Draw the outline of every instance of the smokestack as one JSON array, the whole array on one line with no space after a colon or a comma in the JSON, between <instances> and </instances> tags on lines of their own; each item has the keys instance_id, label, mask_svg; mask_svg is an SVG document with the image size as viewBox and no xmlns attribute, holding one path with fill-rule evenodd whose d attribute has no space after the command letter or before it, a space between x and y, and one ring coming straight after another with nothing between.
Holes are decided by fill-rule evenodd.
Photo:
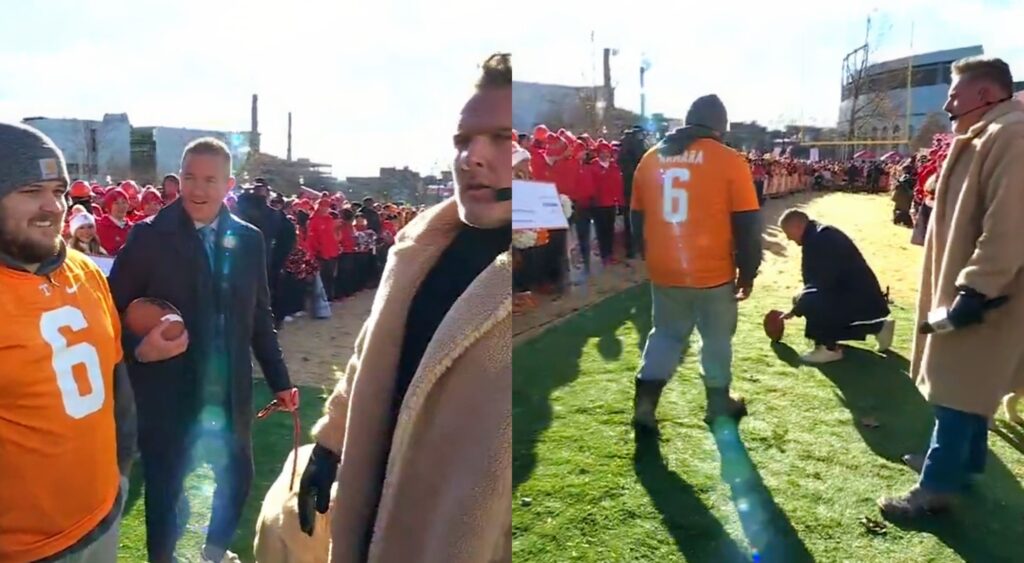
<instances>
[{"instance_id":1,"label":"smokestack","mask_svg":"<svg viewBox=\"0 0 1024 563\"><path fill-rule=\"evenodd\" d=\"M288 112L288 118L287 141L287 161L291 162L292 158L292 112Z\"/></svg>"},{"instance_id":2,"label":"smokestack","mask_svg":"<svg viewBox=\"0 0 1024 563\"><path fill-rule=\"evenodd\" d=\"M251 117L250 147L253 152L260 152L260 139L258 125L258 94L252 94Z\"/></svg>"},{"instance_id":3,"label":"smokestack","mask_svg":"<svg viewBox=\"0 0 1024 563\"><path fill-rule=\"evenodd\" d=\"M603 84L605 92L605 97L607 108L614 108L614 94L611 83L611 70L610 66L611 48L603 48Z\"/></svg>"}]
</instances>

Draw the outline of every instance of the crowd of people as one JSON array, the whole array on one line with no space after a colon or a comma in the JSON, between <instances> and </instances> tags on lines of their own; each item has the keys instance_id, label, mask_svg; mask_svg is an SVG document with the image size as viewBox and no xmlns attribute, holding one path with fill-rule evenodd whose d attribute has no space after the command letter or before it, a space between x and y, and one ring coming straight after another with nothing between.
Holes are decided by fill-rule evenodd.
<instances>
[{"instance_id":1,"label":"crowd of people","mask_svg":"<svg viewBox=\"0 0 1024 563\"><path fill-rule=\"evenodd\" d=\"M570 231L537 229L516 231L512 248L516 261L515 287L522 296L532 292L560 296L572 283L585 284L593 262L599 261L603 266L614 265L633 258L643 244L633 234L630 206L633 176L640 160L652 145L649 134L640 126L627 129L618 140L593 139L588 133L575 134L565 128L552 131L542 123L530 133L516 133L517 141L513 161L515 178L553 183L560 194ZM911 227L927 225L927 219L916 221L922 213L927 214L932 202L925 184L941 163L944 142L948 146L948 136L938 135L935 146L928 153L905 159L891 153L880 159L810 160L795 158L787 153L741 153L750 169L759 203L808 190L826 190L875 193L891 192L894 203L893 222ZM575 269L584 275L569 275Z\"/></svg>"},{"instance_id":2,"label":"crowd of people","mask_svg":"<svg viewBox=\"0 0 1024 563\"><path fill-rule=\"evenodd\" d=\"M333 304L376 285L395 234L425 208L400 202L380 204L368 196L361 202L350 202L339 192L310 194L311 190L300 188L301 196L291 197L274 191L264 178L255 178L252 182L233 189L224 200L227 208L260 230L266 240L267 270L275 319L278 327L313 310L318 298ZM142 188L133 179L106 186L74 179L68 191L70 209L65 222L63 236L70 247L91 256L115 257L127 241L133 226L149 219L180 197L180 178L175 174L167 174L158 188L149 184ZM321 308L318 317L330 314Z\"/></svg>"},{"instance_id":3,"label":"crowd of people","mask_svg":"<svg viewBox=\"0 0 1024 563\"><path fill-rule=\"evenodd\" d=\"M921 475L918 484L904 494L877 500L880 511L888 519L917 519L950 509L965 486L984 469L987 425L1004 395L1023 392L1020 348L1012 342L1024 308L1008 297L1021 289L1021 254L1015 251L1020 234L1014 210L1019 209L1024 162L1023 107L1014 97L1008 65L1000 59L968 58L953 64L954 79L946 106L955 135L935 135L932 148L908 159L892 153L880 159L864 155L850 162L806 162L785 157L744 155L726 146L723 138L728 126L725 107L714 94L697 99L688 111L685 124L647 150L643 143L627 153L624 140L613 144L539 126L531 136L521 135L515 159L517 177L551 182L572 205L565 210L581 247L586 248L592 219L602 231L599 209L612 204L637 236L626 252L636 250L645 258L652 287L653 323L635 380L634 423L639 431L658 430L655 412L661 392L676 370L695 328L702 336L701 364L707 399L707 423L724 418L739 419L748 413L744 399L730 394L732 341L737 321L736 303L750 296L761 259L760 205L768 197L805 188L892 192L894 223L913 228L912 242L926 247L910 371L924 397L935 407L935 426L925 452L907 454L902 461ZM790 240L803 247L802 270L805 286L788 313L777 312L779 321L806 316L806 335L816 346L801 359L813 365L843 360L841 341L876 336L879 351L888 351L895 329L885 295L862 254L845 234L794 209L785 213L779 224ZM531 265L524 258L533 248L521 249L524 265L539 268L541 283L553 283L564 270L565 237L556 231L524 241L552 248ZM614 171L616 182L605 185L594 180L600 170ZM983 379L964 386L964 374L980 372L985 363ZM531 289L525 280L516 289Z\"/></svg>"},{"instance_id":4,"label":"crowd of people","mask_svg":"<svg viewBox=\"0 0 1024 563\"><path fill-rule=\"evenodd\" d=\"M286 545L255 545L258 561L511 561L511 342L511 201L500 194L512 183L512 74L509 54L489 56L453 130L455 196L426 210L365 199L360 204L326 193L292 200L274 195L264 180L235 191L231 151L217 138L196 138L183 151L179 175L169 175L156 190L128 181L107 188L70 180L62 150L44 133L24 124L0 123L0 335L0 353L11 395L0 407L0 562L109 563L122 557L120 531L134 460L140 460L144 494L146 560L154 562L238 563L231 550L254 482L254 360L275 400L268 408L296 413L300 402L274 328L292 309L270 304L295 282L319 283L326 298L338 299L382 279L352 356L335 359L345 367L306 448L308 462L290 502L262 508L283 517L258 522L257 539L292 534ZM179 542L195 500L211 503L209 522L198 554L184 554ZM211 465L215 484L212 495L184 490L185 479L200 463ZM139 303L164 314L153 327L132 312ZM333 503L335 481L344 499Z\"/></svg>"}]
</instances>

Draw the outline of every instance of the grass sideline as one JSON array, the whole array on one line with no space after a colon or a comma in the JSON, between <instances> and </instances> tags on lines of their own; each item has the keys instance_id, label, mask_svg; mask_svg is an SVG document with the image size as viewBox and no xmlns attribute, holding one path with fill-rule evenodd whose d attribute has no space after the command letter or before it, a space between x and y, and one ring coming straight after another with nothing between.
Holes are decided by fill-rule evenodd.
<instances>
[{"instance_id":1,"label":"grass sideline","mask_svg":"<svg viewBox=\"0 0 1024 563\"><path fill-rule=\"evenodd\" d=\"M255 473L251 490L237 535L231 548L243 561L251 562L256 519L266 492L280 473L285 459L292 447L293 428L290 415L277 412L266 419L253 421L253 442ZM186 533L178 544L177 553L182 563L198 561L199 550L205 539L204 527L208 524L213 490L213 475L207 465L192 474L186 482L186 493L190 501L190 517ZM146 552L143 489L141 475L141 462L136 459L126 511L121 526L118 561L122 563L142 563L146 561ZM329 390L302 386L300 390L300 411L304 441L309 441L309 431L320 416ZM272 395L263 380L255 380L254 385L254 405L257 409L270 402Z\"/></svg>"},{"instance_id":2,"label":"grass sideline","mask_svg":"<svg viewBox=\"0 0 1024 563\"><path fill-rule=\"evenodd\" d=\"M899 455L925 447L931 426L930 410L906 375L920 248L909 246L909 231L889 224L891 204L884 196L838 193L805 195L770 203L765 212L772 220L788 205L801 205L814 217L839 226L855 240L892 294L898 335L891 353L876 354L871 341L848 348L845 361L818 369L799 365L796 358L807 346L800 321L791 322L782 344L772 347L764 337L759 320L769 308L783 309L799 285L799 251L770 226L766 234L766 260L752 299L740 305L740 324L734 343L734 389L748 398L751 414L737 428L724 422L710 433L702 421L704 398L696 366L697 338L659 406L662 438L635 442L630 424L634 374L650 324L648 287L643 284L604 301L516 348L513 357L513 556L516 561L667 561L712 562L750 561L755 550L759 561L988 562L1020 560L1020 540L1024 535L1024 430L999 419L991 436L988 470L961 510L918 529L887 525L883 532L871 531L877 496L902 492L914 483L915 476L899 462Z\"/></svg>"}]
</instances>

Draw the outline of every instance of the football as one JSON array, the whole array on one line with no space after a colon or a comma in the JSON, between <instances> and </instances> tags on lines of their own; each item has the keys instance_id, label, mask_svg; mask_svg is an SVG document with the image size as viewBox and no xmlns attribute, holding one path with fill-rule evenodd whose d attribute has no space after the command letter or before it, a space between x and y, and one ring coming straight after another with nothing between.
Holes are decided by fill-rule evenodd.
<instances>
[{"instance_id":1,"label":"football","mask_svg":"<svg viewBox=\"0 0 1024 563\"><path fill-rule=\"evenodd\" d=\"M765 333L772 342L778 342L783 338L785 326L783 318L785 314L781 311L775 310L770 310L765 316L763 320L763 326Z\"/></svg>"},{"instance_id":2,"label":"football","mask_svg":"<svg viewBox=\"0 0 1024 563\"><path fill-rule=\"evenodd\" d=\"M174 340L181 336L185 329L184 323L180 313L173 305L161 299L144 297L136 299L130 303L123 315L123 321L126 329L132 334L139 338L143 338L154 328L166 319L172 322L163 330L163 337L168 340Z\"/></svg>"}]
</instances>

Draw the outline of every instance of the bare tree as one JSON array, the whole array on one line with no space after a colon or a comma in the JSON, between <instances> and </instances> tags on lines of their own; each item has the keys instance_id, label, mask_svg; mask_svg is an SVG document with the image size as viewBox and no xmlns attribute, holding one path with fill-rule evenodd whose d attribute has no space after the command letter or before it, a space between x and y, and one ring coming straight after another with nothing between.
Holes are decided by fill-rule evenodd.
<instances>
[{"instance_id":1,"label":"bare tree","mask_svg":"<svg viewBox=\"0 0 1024 563\"><path fill-rule=\"evenodd\" d=\"M893 139L887 132L884 139L879 138L879 131L899 131L905 121L898 99L893 92L906 87L906 69L896 68L884 71L870 68L869 41L871 34L871 22L869 17L865 37L865 43L847 54L843 62L842 85L842 100L848 104L848 110L840 118L839 128L845 130L845 140L851 142L865 139L875 141ZM876 36L876 47L882 40L882 32Z\"/></svg>"},{"instance_id":2,"label":"bare tree","mask_svg":"<svg viewBox=\"0 0 1024 563\"><path fill-rule=\"evenodd\" d=\"M925 121L915 135L911 142L910 148L914 152L932 146L934 135L945 133L949 130L947 124L940 113L935 112L928 115Z\"/></svg>"}]
</instances>

